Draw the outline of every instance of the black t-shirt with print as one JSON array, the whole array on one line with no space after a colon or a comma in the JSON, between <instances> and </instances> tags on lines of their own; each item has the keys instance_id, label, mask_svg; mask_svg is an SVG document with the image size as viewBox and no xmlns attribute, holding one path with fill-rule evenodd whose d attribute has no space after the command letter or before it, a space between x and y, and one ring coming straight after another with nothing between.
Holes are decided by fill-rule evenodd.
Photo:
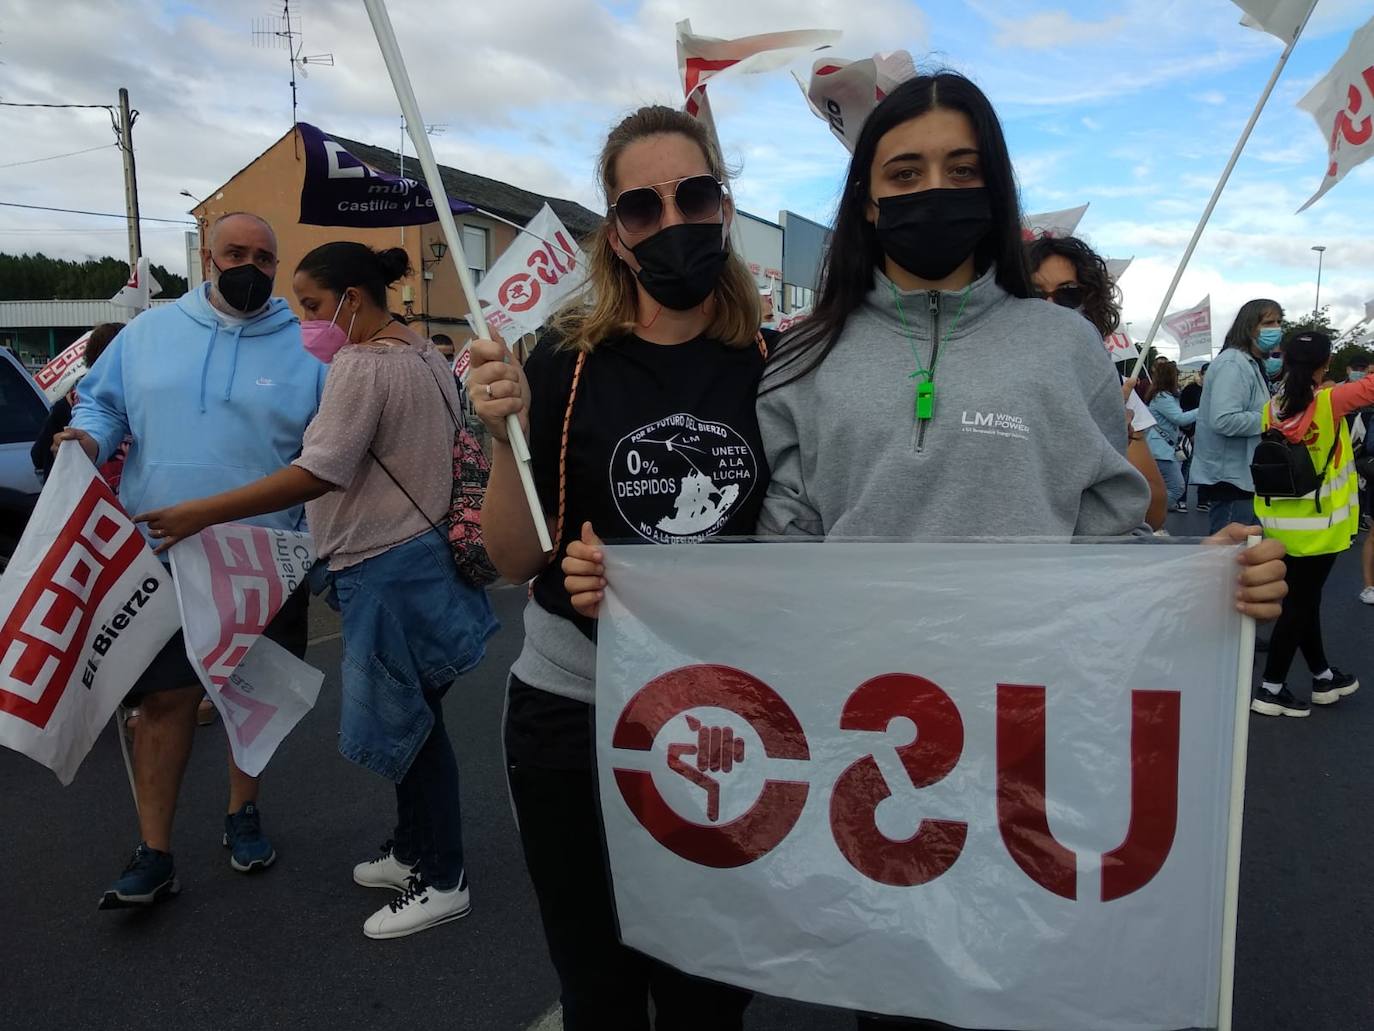
<instances>
[{"instance_id":1,"label":"black t-shirt with print","mask_svg":"<svg viewBox=\"0 0 1374 1031\"><path fill-rule=\"evenodd\" d=\"M764 359L758 347L732 348L705 337L676 345L656 345L629 334L598 346L585 360L574 402L566 455L566 510L557 559L534 581L533 596L545 610L572 620L587 637L595 640L595 622L576 615L564 586L561 559L587 520L605 542L673 543L753 533L769 479L754 410ZM557 338L547 334L523 367L531 387L530 445L534 478L544 511L556 519L559 505L559 456L577 352L561 347Z\"/></svg>"}]
</instances>

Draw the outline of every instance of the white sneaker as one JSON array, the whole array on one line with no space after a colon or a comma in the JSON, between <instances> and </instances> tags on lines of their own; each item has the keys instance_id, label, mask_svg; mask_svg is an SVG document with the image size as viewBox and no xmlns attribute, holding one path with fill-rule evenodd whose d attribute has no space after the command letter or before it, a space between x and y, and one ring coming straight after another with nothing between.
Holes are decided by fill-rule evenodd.
<instances>
[{"instance_id":1,"label":"white sneaker","mask_svg":"<svg viewBox=\"0 0 1374 1031\"><path fill-rule=\"evenodd\" d=\"M392 842L388 842L382 848L381 854L375 858L358 864L353 868L353 880L362 887L387 888L397 891L405 891L414 872L413 868L402 863L395 858Z\"/></svg>"},{"instance_id":2,"label":"white sneaker","mask_svg":"<svg viewBox=\"0 0 1374 1031\"><path fill-rule=\"evenodd\" d=\"M1363 588L1359 596L1359 600L1364 603L1370 605L1374 605L1374 586Z\"/></svg>"},{"instance_id":3,"label":"white sneaker","mask_svg":"<svg viewBox=\"0 0 1374 1031\"><path fill-rule=\"evenodd\" d=\"M446 892L424 883L418 876L413 877L408 888L403 894L375 913L364 924L364 934L371 939L388 939L406 936L466 916L470 911L470 900L465 875L461 875L459 885Z\"/></svg>"}]
</instances>

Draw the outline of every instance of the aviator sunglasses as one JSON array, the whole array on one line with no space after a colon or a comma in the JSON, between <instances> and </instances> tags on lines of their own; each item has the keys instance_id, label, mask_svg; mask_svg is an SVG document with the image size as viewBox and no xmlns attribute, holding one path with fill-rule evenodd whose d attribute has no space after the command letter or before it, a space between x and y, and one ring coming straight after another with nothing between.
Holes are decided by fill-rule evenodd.
<instances>
[{"instance_id":1,"label":"aviator sunglasses","mask_svg":"<svg viewBox=\"0 0 1374 1031\"><path fill-rule=\"evenodd\" d=\"M723 195L722 183L709 174L699 174L677 180L672 200L685 222L703 222L716 216L721 212ZM664 200L654 187L670 184L671 180L664 183L625 190L610 207L610 211L628 233L637 235L657 228L663 216Z\"/></svg>"},{"instance_id":2,"label":"aviator sunglasses","mask_svg":"<svg viewBox=\"0 0 1374 1031\"><path fill-rule=\"evenodd\" d=\"M1040 297L1061 306L1072 309L1080 308L1083 304L1085 291L1081 284L1068 284L1047 292L1040 292Z\"/></svg>"}]
</instances>

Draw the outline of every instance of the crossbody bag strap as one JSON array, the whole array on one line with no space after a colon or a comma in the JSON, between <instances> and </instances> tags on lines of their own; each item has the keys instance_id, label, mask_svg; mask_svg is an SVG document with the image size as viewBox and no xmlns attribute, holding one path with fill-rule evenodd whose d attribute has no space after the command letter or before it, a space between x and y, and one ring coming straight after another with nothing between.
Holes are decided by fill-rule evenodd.
<instances>
[{"instance_id":1,"label":"crossbody bag strap","mask_svg":"<svg viewBox=\"0 0 1374 1031\"><path fill-rule=\"evenodd\" d=\"M558 511L553 541L555 559L563 536L566 514L566 486L567 482L566 469L572 415L575 401L586 359L586 352L579 352L575 364L569 396L565 410L560 445Z\"/></svg>"}]
</instances>

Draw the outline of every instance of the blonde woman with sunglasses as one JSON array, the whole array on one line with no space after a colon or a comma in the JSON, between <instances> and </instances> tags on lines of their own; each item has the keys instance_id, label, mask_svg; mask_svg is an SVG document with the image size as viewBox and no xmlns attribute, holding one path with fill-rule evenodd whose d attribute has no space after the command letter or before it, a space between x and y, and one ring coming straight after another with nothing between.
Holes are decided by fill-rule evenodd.
<instances>
[{"instance_id":1,"label":"blonde woman with sunglasses","mask_svg":"<svg viewBox=\"0 0 1374 1031\"><path fill-rule=\"evenodd\" d=\"M498 343L477 342L469 387L479 415L496 439L492 474L481 519L489 555L512 582L534 581L525 614L525 645L511 672L505 737L509 781L552 960L560 979L565 1030L647 1031L652 997L659 1031L703 1027L718 1031L739 1029L749 993L684 975L619 944L603 850L593 763L592 705L596 624L573 609L559 564L569 544L596 531L609 538L666 543L753 532L767 484L754 402L763 367L758 290L729 241L734 209L717 145L694 119L670 108L647 106L612 130L599 161L599 179L608 203L607 217L588 244L590 302L565 310L521 370ZM558 553L544 554L529 517L503 421L517 413L529 437L534 476Z\"/></svg>"}]
</instances>

